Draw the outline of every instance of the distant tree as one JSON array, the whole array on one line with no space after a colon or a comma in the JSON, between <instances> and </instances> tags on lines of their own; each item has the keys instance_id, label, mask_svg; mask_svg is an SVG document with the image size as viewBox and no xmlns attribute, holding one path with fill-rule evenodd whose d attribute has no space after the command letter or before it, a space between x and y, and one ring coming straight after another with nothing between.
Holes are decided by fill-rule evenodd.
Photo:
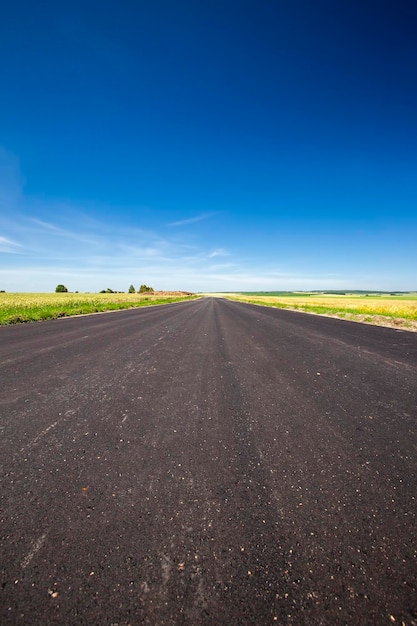
<instances>
[{"instance_id":1,"label":"distant tree","mask_svg":"<svg viewBox=\"0 0 417 626\"><path fill-rule=\"evenodd\" d=\"M66 286L62 284L58 284L55 290L56 293L59 293L68 292L68 290Z\"/></svg>"},{"instance_id":2,"label":"distant tree","mask_svg":"<svg viewBox=\"0 0 417 626\"><path fill-rule=\"evenodd\" d=\"M144 284L143 283L140 287L138 292L140 293L153 292L154 290L153 288L148 286Z\"/></svg>"},{"instance_id":3,"label":"distant tree","mask_svg":"<svg viewBox=\"0 0 417 626\"><path fill-rule=\"evenodd\" d=\"M135 293L135 291L136 291L134 286L131 284L129 287L128 292L131 293Z\"/></svg>"},{"instance_id":4,"label":"distant tree","mask_svg":"<svg viewBox=\"0 0 417 626\"><path fill-rule=\"evenodd\" d=\"M115 293L111 288L107 288L105 292L106 293Z\"/></svg>"}]
</instances>

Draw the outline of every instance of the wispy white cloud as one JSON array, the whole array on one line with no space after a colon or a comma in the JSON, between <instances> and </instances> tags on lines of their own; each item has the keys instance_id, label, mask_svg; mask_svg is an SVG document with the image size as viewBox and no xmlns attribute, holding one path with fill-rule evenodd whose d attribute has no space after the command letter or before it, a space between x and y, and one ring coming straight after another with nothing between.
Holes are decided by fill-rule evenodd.
<instances>
[{"instance_id":1,"label":"wispy white cloud","mask_svg":"<svg viewBox=\"0 0 417 626\"><path fill-rule=\"evenodd\" d=\"M49 232L53 236L72 240L84 244L96 245L100 242L98 237L80 231L72 230L65 228L56 224L35 218L31 217L27 220L35 225L34 226L41 230Z\"/></svg>"},{"instance_id":2,"label":"wispy white cloud","mask_svg":"<svg viewBox=\"0 0 417 626\"><path fill-rule=\"evenodd\" d=\"M18 243L17 242L5 237L1 236L0 237L0 251L2 252L13 253L17 253L22 246Z\"/></svg>"},{"instance_id":3,"label":"wispy white cloud","mask_svg":"<svg viewBox=\"0 0 417 626\"><path fill-rule=\"evenodd\" d=\"M208 258L221 257L229 256L230 253L224 249L223 248L219 248L214 250L208 255Z\"/></svg>"},{"instance_id":4,"label":"wispy white cloud","mask_svg":"<svg viewBox=\"0 0 417 626\"><path fill-rule=\"evenodd\" d=\"M198 215L193 217L180 220L176 221L166 224L166 226L171 227L177 227L186 225L199 222L207 219L215 215L217 213L212 212L210 213L206 213Z\"/></svg>"},{"instance_id":5,"label":"wispy white cloud","mask_svg":"<svg viewBox=\"0 0 417 626\"><path fill-rule=\"evenodd\" d=\"M62 229L55 225L36 218L31 217L27 219L34 224L46 230L51 231L56 234L61 234L64 232Z\"/></svg>"}]
</instances>

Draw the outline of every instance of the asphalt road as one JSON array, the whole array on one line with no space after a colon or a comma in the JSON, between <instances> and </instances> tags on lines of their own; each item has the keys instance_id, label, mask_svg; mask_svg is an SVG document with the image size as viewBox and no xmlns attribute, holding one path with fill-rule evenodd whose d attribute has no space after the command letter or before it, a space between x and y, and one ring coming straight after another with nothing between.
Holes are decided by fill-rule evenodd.
<instances>
[{"instance_id":1,"label":"asphalt road","mask_svg":"<svg viewBox=\"0 0 417 626\"><path fill-rule=\"evenodd\" d=\"M0 624L65 624L130 625L143 624L353 624L417 624L416 502L417 489L417 334L209 298L180 304L0 328L0 460L2 467L0 533L1 586Z\"/></svg>"}]
</instances>

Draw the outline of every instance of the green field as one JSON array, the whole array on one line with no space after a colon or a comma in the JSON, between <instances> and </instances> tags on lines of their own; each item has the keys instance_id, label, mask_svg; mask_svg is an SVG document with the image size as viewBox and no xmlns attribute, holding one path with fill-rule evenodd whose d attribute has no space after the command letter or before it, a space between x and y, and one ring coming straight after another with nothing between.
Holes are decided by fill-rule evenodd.
<instances>
[{"instance_id":1,"label":"green field","mask_svg":"<svg viewBox=\"0 0 417 626\"><path fill-rule=\"evenodd\" d=\"M153 294L107 293L92 294L70 293L0 293L0 325L6 325L79 315L147 306L165 304L187 300L194 299L195 295L188 295L161 293L157 292Z\"/></svg>"}]
</instances>

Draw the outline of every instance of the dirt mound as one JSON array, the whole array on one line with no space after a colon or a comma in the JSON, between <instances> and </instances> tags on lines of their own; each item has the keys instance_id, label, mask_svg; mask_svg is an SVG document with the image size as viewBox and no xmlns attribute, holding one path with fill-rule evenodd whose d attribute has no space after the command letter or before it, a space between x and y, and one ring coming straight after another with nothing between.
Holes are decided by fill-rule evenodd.
<instances>
[{"instance_id":1,"label":"dirt mound","mask_svg":"<svg viewBox=\"0 0 417 626\"><path fill-rule=\"evenodd\" d=\"M173 296L171 297L178 296L190 296L195 295L194 293L185 291L155 291L151 292L148 292L141 295L159 296L168 297Z\"/></svg>"}]
</instances>

